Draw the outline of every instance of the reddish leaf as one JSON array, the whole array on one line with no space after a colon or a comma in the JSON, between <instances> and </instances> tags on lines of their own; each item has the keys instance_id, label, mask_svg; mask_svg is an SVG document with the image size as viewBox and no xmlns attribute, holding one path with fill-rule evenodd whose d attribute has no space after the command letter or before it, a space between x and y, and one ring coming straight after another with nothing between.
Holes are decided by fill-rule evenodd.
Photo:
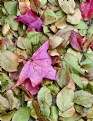
<instances>
[{"instance_id":1,"label":"reddish leaf","mask_svg":"<svg viewBox=\"0 0 93 121\"><path fill-rule=\"evenodd\" d=\"M26 63L22 69L22 71L21 72L17 83L16 86L18 86L24 82L25 82L26 88L30 88L27 90L34 89L34 86L37 91L38 87L37 86L42 83L43 78L47 78L53 80L57 79L56 78L56 70L51 66L52 62L50 57L47 52L47 51L49 47L49 40L45 42L33 55L31 59L32 60L30 60ZM31 83L26 81L26 79L30 79ZM28 84L26 86L26 83L30 83ZM31 88L28 87L31 86ZM30 86L27 86L28 85Z\"/></svg>"},{"instance_id":2,"label":"reddish leaf","mask_svg":"<svg viewBox=\"0 0 93 121\"><path fill-rule=\"evenodd\" d=\"M91 19L91 18L93 15L93 0L91 0L89 1L83 2L81 5L81 10L82 16L85 20L90 19Z\"/></svg>"},{"instance_id":3,"label":"reddish leaf","mask_svg":"<svg viewBox=\"0 0 93 121\"><path fill-rule=\"evenodd\" d=\"M31 82L30 79L26 79L24 83L23 83L25 87L32 95L37 94L38 90L38 86L34 87L33 87Z\"/></svg>"},{"instance_id":4,"label":"reddish leaf","mask_svg":"<svg viewBox=\"0 0 93 121\"><path fill-rule=\"evenodd\" d=\"M34 28L35 29L40 32L41 30L42 32L42 21L41 20L35 12L29 9L28 8L26 14L22 15L21 15L15 19L15 20L19 21L28 25L28 30L30 30Z\"/></svg>"},{"instance_id":5,"label":"reddish leaf","mask_svg":"<svg viewBox=\"0 0 93 121\"><path fill-rule=\"evenodd\" d=\"M82 51L83 47L82 49L83 44L83 40L82 36L78 33L74 31L72 31L70 37L70 43L73 49L74 47L75 50Z\"/></svg>"}]
</instances>

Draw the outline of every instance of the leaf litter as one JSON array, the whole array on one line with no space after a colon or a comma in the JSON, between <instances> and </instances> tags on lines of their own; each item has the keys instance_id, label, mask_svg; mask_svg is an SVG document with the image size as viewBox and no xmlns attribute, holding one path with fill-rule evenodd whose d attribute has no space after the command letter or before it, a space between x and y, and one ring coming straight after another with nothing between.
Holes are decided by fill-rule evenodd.
<instances>
[{"instance_id":1,"label":"leaf litter","mask_svg":"<svg viewBox=\"0 0 93 121\"><path fill-rule=\"evenodd\" d=\"M14 1L10 0L2 0L0 3L0 120L3 121L93 121L93 0L82 0L78 1L70 0L17 0Z\"/></svg>"}]
</instances>

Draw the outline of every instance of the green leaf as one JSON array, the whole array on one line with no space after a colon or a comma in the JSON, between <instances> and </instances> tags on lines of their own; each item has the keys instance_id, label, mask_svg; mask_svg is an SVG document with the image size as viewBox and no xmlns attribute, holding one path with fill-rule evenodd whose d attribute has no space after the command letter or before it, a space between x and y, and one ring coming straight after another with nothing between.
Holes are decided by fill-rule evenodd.
<instances>
[{"instance_id":1,"label":"green leaf","mask_svg":"<svg viewBox=\"0 0 93 121\"><path fill-rule=\"evenodd\" d=\"M53 6L57 6L58 5L58 1L56 0L48 0L51 5Z\"/></svg>"},{"instance_id":2,"label":"green leaf","mask_svg":"<svg viewBox=\"0 0 93 121\"><path fill-rule=\"evenodd\" d=\"M64 59L63 63L65 63L67 67L68 70L72 73L74 73L84 75L85 70L84 69L80 67L79 63L79 59L72 54L68 53L66 53L64 57Z\"/></svg>"},{"instance_id":3,"label":"green leaf","mask_svg":"<svg viewBox=\"0 0 93 121\"><path fill-rule=\"evenodd\" d=\"M1 90L2 92L6 91L9 85L13 85L14 87L14 82L11 80L10 79L6 74L2 73L0 73L0 81L1 85L0 83Z\"/></svg>"},{"instance_id":4,"label":"green leaf","mask_svg":"<svg viewBox=\"0 0 93 121\"><path fill-rule=\"evenodd\" d=\"M74 99L74 103L78 104L79 105L83 106L87 108L91 107L93 102L93 95L90 93L86 91L80 90L81 91L76 91L75 94Z\"/></svg>"},{"instance_id":5,"label":"green leaf","mask_svg":"<svg viewBox=\"0 0 93 121\"><path fill-rule=\"evenodd\" d=\"M0 66L5 70L9 72L12 72L17 71L18 61L18 59L16 55L10 51L6 50L1 52L0 53Z\"/></svg>"},{"instance_id":6,"label":"green leaf","mask_svg":"<svg viewBox=\"0 0 93 121\"><path fill-rule=\"evenodd\" d=\"M43 115L48 117L50 114L50 107L52 103L52 98L50 90L45 86L43 87L39 90L37 98L39 103L40 108Z\"/></svg>"},{"instance_id":7,"label":"green leaf","mask_svg":"<svg viewBox=\"0 0 93 121\"><path fill-rule=\"evenodd\" d=\"M28 121L30 117L30 108L26 107L22 107L18 109L18 110L14 115L12 119L12 121Z\"/></svg>"},{"instance_id":8,"label":"green leaf","mask_svg":"<svg viewBox=\"0 0 93 121\"><path fill-rule=\"evenodd\" d=\"M74 97L74 91L66 87L64 88L58 93L56 101L58 108L63 112L67 110L73 106L74 105L73 101Z\"/></svg>"},{"instance_id":9,"label":"green leaf","mask_svg":"<svg viewBox=\"0 0 93 121\"><path fill-rule=\"evenodd\" d=\"M79 75L75 74L71 74L71 76L73 80L76 84L78 86L82 89L83 88L83 84Z\"/></svg>"},{"instance_id":10,"label":"green leaf","mask_svg":"<svg viewBox=\"0 0 93 121\"><path fill-rule=\"evenodd\" d=\"M83 36L85 36L87 32L88 26L85 24L86 23L82 21L81 20L79 24L75 26L79 31L79 33Z\"/></svg>"},{"instance_id":11,"label":"green leaf","mask_svg":"<svg viewBox=\"0 0 93 121\"><path fill-rule=\"evenodd\" d=\"M46 117L48 118L50 114L50 109L49 105L45 102L42 102L43 105L41 110L41 114Z\"/></svg>"},{"instance_id":12,"label":"green leaf","mask_svg":"<svg viewBox=\"0 0 93 121\"><path fill-rule=\"evenodd\" d=\"M55 106L51 106L51 111L49 121L58 121L58 111L56 107Z\"/></svg>"},{"instance_id":13,"label":"green leaf","mask_svg":"<svg viewBox=\"0 0 93 121\"><path fill-rule=\"evenodd\" d=\"M93 53L85 53L84 55L85 59L80 63L81 66L87 69L88 68L92 68L93 66L92 62L93 64Z\"/></svg>"},{"instance_id":14,"label":"green leaf","mask_svg":"<svg viewBox=\"0 0 93 121\"><path fill-rule=\"evenodd\" d=\"M39 32L30 32L27 34L27 38L29 42L29 44L33 45L32 46L32 51L34 52L47 40L47 36L46 36L43 34Z\"/></svg>"},{"instance_id":15,"label":"green leaf","mask_svg":"<svg viewBox=\"0 0 93 121\"><path fill-rule=\"evenodd\" d=\"M11 1L7 2L4 2L4 6L8 13L8 14L12 14L16 15L17 13L17 2L15 1Z\"/></svg>"},{"instance_id":16,"label":"green leaf","mask_svg":"<svg viewBox=\"0 0 93 121\"><path fill-rule=\"evenodd\" d=\"M57 82L60 87L62 88L66 86L68 84L69 80L69 76L66 68L64 67L58 71L58 75L59 75L57 78Z\"/></svg>"},{"instance_id":17,"label":"green leaf","mask_svg":"<svg viewBox=\"0 0 93 121\"><path fill-rule=\"evenodd\" d=\"M33 100L29 101L28 100L27 107L29 107L31 111L30 114L33 118L37 119L38 118L36 114L36 112L33 106L32 101Z\"/></svg>"},{"instance_id":18,"label":"green leaf","mask_svg":"<svg viewBox=\"0 0 93 121\"><path fill-rule=\"evenodd\" d=\"M17 42L17 46L22 49L24 50L28 50L28 51L32 52L32 45L30 41L26 38L22 37L19 37Z\"/></svg>"},{"instance_id":19,"label":"green leaf","mask_svg":"<svg viewBox=\"0 0 93 121\"><path fill-rule=\"evenodd\" d=\"M50 88L50 90L53 95L56 95L59 91L60 90L58 85L55 83L51 84L50 83L47 87L49 90Z\"/></svg>"},{"instance_id":20,"label":"green leaf","mask_svg":"<svg viewBox=\"0 0 93 121\"><path fill-rule=\"evenodd\" d=\"M86 22L80 21L78 25L74 26L78 29L81 30L85 30L89 27L84 23Z\"/></svg>"},{"instance_id":21,"label":"green leaf","mask_svg":"<svg viewBox=\"0 0 93 121\"><path fill-rule=\"evenodd\" d=\"M8 15L5 19L5 23L8 23L10 25L11 29L13 29L15 31L19 30L18 29L18 22L15 20L13 20L17 17L14 15Z\"/></svg>"},{"instance_id":22,"label":"green leaf","mask_svg":"<svg viewBox=\"0 0 93 121\"><path fill-rule=\"evenodd\" d=\"M93 33L93 24L91 24L88 29L87 37L90 38L92 37Z\"/></svg>"},{"instance_id":23,"label":"green leaf","mask_svg":"<svg viewBox=\"0 0 93 121\"><path fill-rule=\"evenodd\" d=\"M44 25L48 25L54 23L56 20L57 22L57 16L56 15L51 9L47 8L42 17L42 18L44 21Z\"/></svg>"}]
</instances>

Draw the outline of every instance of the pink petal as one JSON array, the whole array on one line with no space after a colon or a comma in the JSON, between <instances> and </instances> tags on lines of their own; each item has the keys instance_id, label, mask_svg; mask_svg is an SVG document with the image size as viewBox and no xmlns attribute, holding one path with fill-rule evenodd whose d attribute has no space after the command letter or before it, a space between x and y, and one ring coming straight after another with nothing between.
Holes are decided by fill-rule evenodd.
<instances>
[{"instance_id":1,"label":"pink petal","mask_svg":"<svg viewBox=\"0 0 93 121\"><path fill-rule=\"evenodd\" d=\"M19 21L28 25L28 30L30 30L34 28L38 31L41 32L42 30L42 21L41 20L35 12L31 10L27 9L27 10L26 14L22 15L21 15L15 19L15 20Z\"/></svg>"},{"instance_id":2,"label":"pink petal","mask_svg":"<svg viewBox=\"0 0 93 121\"><path fill-rule=\"evenodd\" d=\"M83 40L82 36L78 33L74 31L72 31L70 37L70 43L73 49L74 48L75 50L82 51L82 46Z\"/></svg>"},{"instance_id":3,"label":"pink petal","mask_svg":"<svg viewBox=\"0 0 93 121\"><path fill-rule=\"evenodd\" d=\"M47 78L53 80L57 79L56 78L56 70L52 67L51 63L52 64L51 58L50 57L47 52L47 51L49 47L49 40L45 42L33 55L31 59L31 60L28 61L24 66L25 67L23 67L18 80L16 86L18 86L24 82L25 82L26 79L30 79L32 87L30 88L34 87L32 88L36 87L42 83L43 78Z\"/></svg>"},{"instance_id":4,"label":"pink petal","mask_svg":"<svg viewBox=\"0 0 93 121\"><path fill-rule=\"evenodd\" d=\"M89 1L83 2L81 5L81 10L82 16L85 20L90 19L91 19L91 18L93 15L93 0L91 0Z\"/></svg>"}]
</instances>

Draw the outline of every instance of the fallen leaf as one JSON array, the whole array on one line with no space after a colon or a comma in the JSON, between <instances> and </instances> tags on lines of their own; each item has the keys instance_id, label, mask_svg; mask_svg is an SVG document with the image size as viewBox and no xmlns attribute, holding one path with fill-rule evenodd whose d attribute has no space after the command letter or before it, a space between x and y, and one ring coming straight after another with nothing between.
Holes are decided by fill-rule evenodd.
<instances>
[{"instance_id":1,"label":"fallen leaf","mask_svg":"<svg viewBox=\"0 0 93 121\"><path fill-rule=\"evenodd\" d=\"M71 76L73 80L76 84L76 85L82 89L83 89L83 84L81 79L80 76L76 75L78 74L73 74L72 72Z\"/></svg>"},{"instance_id":2,"label":"fallen leaf","mask_svg":"<svg viewBox=\"0 0 93 121\"><path fill-rule=\"evenodd\" d=\"M42 20L44 21L44 25L48 25L54 23L56 20L57 22L57 17L55 13L55 12L48 8L47 8L43 14L42 15Z\"/></svg>"},{"instance_id":3,"label":"fallen leaf","mask_svg":"<svg viewBox=\"0 0 93 121\"><path fill-rule=\"evenodd\" d=\"M88 20L89 18L90 20L93 14L93 0L91 0L89 1L83 2L81 5L81 12L83 19Z\"/></svg>"},{"instance_id":4,"label":"fallen leaf","mask_svg":"<svg viewBox=\"0 0 93 121\"><path fill-rule=\"evenodd\" d=\"M93 118L93 106L89 108L87 114L87 118Z\"/></svg>"},{"instance_id":5,"label":"fallen leaf","mask_svg":"<svg viewBox=\"0 0 93 121\"><path fill-rule=\"evenodd\" d=\"M18 80L16 86L18 86L24 82L29 78L31 82L31 84L33 88L37 86L42 83L43 78L48 78L52 80L55 80L56 78L56 71L51 65L52 63L50 57L47 52L49 45L49 40L45 42L33 55L31 59L31 60L28 61L24 66L25 67L23 67Z\"/></svg>"},{"instance_id":6,"label":"fallen leaf","mask_svg":"<svg viewBox=\"0 0 93 121\"><path fill-rule=\"evenodd\" d=\"M14 29L12 30L17 31L18 29L18 25L19 25L17 21L14 21L14 20L16 16L11 14L7 16L5 20L5 23L8 23L11 29Z\"/></svg>"},{"instance_id":7,"label":"fallen leaf","mask_svg":"<svg viewBox=\"0 0 93 121\"><path fill-rule=\"evenodd\" d=\"M21 109L20 107L14 115L12 119L12 121L28 121L30 117L30 108L26 107L21 107Z\"/></svg>"},{"instance_id":8,"label":"fallen leaf","mask_svg":"<svg viewBox=\"0 0 93 121\"><path fill-rule=\"evenodd\" d=\"M17 2L15 1L6 1L8 2L4 2L4 6L8 13L8 14L12 14L16 15L17 13Z\"/></svg>"},{"instance_id":9,"label":"fallen leaf","mask_svg":"<svg viewBox=\"0 0 93 121\"><path fill-rule=\"evenodd\" d=\"M55 36L52 36L48 39L50 39L50 45L52 49L56 48L57 47L63 42L63 38L59 36L53 35Z\"/></svg>"},{"instance_id":10,"label":"fallen leaf","mask_svg":"<svg viewBox=\"0 0 93 121\"><path fill-rule=\"evenodd\" d=\"M67 0L69 1L65 0L58 0L59 4L59 5L63 11L67 14L73 14L74 12L75 4L74 0Z\"/></svg>"},{"instance_id":11,"label":"fallen leaf","mask_svg":"<svg viewBox=\"0 0 93 121\"><path fill-rule=\"evenodd\" d=\"M33 100L27 102L27 107L29 107L31 111L30 114L33 118L37 119L38 118L36 114L36 112L33 106L32 101Z\"/></svg>"},{"instance_id":12,"label":"fallen leaf","mask_svg":"<svg viewBox=\"0 0 93 121\"><path fill-rule=\"evenodd\" d=\"M12 118L15 112L16 111L12 111L6 114L0 114L0 120L3 121L11 121Z\"/></svg>"},{"instance_id":13,"label":"fallen leaf","mask_svg":"<svg viewBox=\"0 0 93 121\"><path fill-rule=\"evenodd\" d=\"M93 102L92 99L93 99L93 95L90 93L86 91L82 90L78 91L76 91L75 94L74 99L74 103L75 103L79 105L83 106L87 108L91 107Z\"/></svg>"},{"instance_id":14,"label":"fallen leaf","mask_svg":"<svg viewBox=\"0 0 93 121\"><path fill-rule=\"evenodd\" d=\"M65 117L69 117L73 116L74 112L75 114L75 109L73 105L71 108L63 112L60 111L59 114L59 116Z\"/></svg>"},{"instance_id":15,"label":"fallen leaf","mask_svg":"<svg viewBox=\"0 0 93 121\"><path fill-rule=\"evenodd\" d=\"M69 89L66 87L64 88L58 93L56 101L58 108L63 112L67 110L73 106L74 104L73 100L74 98L74 91L71 89Z\"/></svg>"},{"instance_id":16,"label":"fallen leaf","mask_svg":"<svg viewBox=\"0 0 93 121\"><path fill-rule=\"evenodd\" d=\"M17 71L18 63L19 65L18 61L18 57L13 53L10 51L6 50L1 52L0 53L0 66L5 70L9 72L12 72Z\"/></svg>"},{"instance_id":17,"label":"fallen leaf","mask_svg":"<svg viewBox=\"0 0 93 121\"><path fill-rule=\"evenodd\" d=\"M74 31L72 31L70 37L70 43L73 49L74 48L75 50L82 51L83 49L83 37L78 33Z\"/></svg>"},{"instance_id":18,"label":"fallen leaf","mask_svg":"<svg viewBox=\"0 0 93 121\"><path fill-rule=\"evenodd\" d=\"M51 106L50 116L49 120L52 121L58 121L58 111L56 107L55 106Z\"/></svg>"},{"instance_id":19,"label":"fallen leaf","mask_svg":"<svg viewBox=\"0 0 93 121\"><path fill-rule=\"evenodd\" d=\"M67 17L65 16L61 18L56 22L55 23L55 27L59 28L57 29L62 29L66 27L67 26L67 22L66 21Z\"/></svg>"},{"instance_id":20,"label":"fallen leaf","mask_svg":"<svg viewBox=\"0 0 93 121\"><path fill-rule=\"evenodd\" d=\"M70 117L66 118L68 117L60 117L58 118L62 121L79 121L79 120L81 117L82 116L77 113L76 113Z\"/></svg>"},{"instance_id":21,"label":"fallen leaf","mask_svg":"<svg viewBox=\"0 0 93 121\"><path fill-rule=\"evenodd\" d=\"M71 15L68 14L67 17L67 22L69 22L71 24L75 25L79 23L82 17L81 14L80 10L78 8L74 10L76 11Z\"/></svg>"},{"instance_id":22,"label":"fallen leaf","mask_svg":"<svg viewBox=\"0 0 93 121\"><path fill-rule=\"evenodd\" d=\"M6 93L6 97L9 102L10 106L10 108L11 110L17 107L17 106L19 102L20 101L16 98L18 97L15 97L12 91L13 90L8 90Z\"/></svg>"},{"instance_id":23,"label":"fallen leaf","mask_svg":"<svg viewBox=\"0 0 93 121\"><path fill-rule=\"evenodd\" d=\"M10 28L9 24L7 23L5 23L2 29L2 32L4 36L9 32Z\"/></svg>"},{"instance_id":24,"label":"fallen leaf","mask_svg":"<svg viewBox=\"0 0 93 121\"><path fill-rule=\"evenodd\" d=\"M36 29L38 31L42 31L42 21L41 20L35 12L29 9L27 9L26 14L22 15L21 15L18 17L14 19L28 25L28 30Z\"/></svg>"},{"instance_id":25,"label":"fallen leaf","mask_svg":"<svg viewBox=\"0 0 93 121\"><path fill-rule=\"evenodd\" d=\"M41 111L43 115L44 116L49 117L50 113L50 107L52 103L52 96L50 90L46 87L45 86L43 87L39 90L37 98L40 106Z\"/></svg>"},{"instance_id":26,"label":"fallen leaf","mask_svg":"<svg viewBox=\"0 0 93 121\"><path fill-rule=\"evenodd\" d=\"M30 10L30 2L27 0L25 1L21 1L23 2L19 1L19 9L21 14L25 14L28 7Z\"/></svg>"},{"instance_id":27,"label":"fallen leaf","mask_svg":"<svg viewBox=\"0 0 93 121\"><path fill-rule=\"evenodd\" d=\"M70 73L76 73L74 74L84 75L85 71L82 67L81 69L81 65L80 67L78 60L79 61L78 57L73 55L74 54L68 53L66 53L64 57L64 61L63 64L65 62L67 68Z\"/></svg>"},{"instance_id":28,"label":"fallen leaf","mask_svg":"<svg viewBox=\"0 0 93 121\"><path fill-rule=\"evenodd\" d=\"M9 110L9 103L7 99L0 94L0 113L1 113L5 111Z\"/></svg>"}]
</instances>

